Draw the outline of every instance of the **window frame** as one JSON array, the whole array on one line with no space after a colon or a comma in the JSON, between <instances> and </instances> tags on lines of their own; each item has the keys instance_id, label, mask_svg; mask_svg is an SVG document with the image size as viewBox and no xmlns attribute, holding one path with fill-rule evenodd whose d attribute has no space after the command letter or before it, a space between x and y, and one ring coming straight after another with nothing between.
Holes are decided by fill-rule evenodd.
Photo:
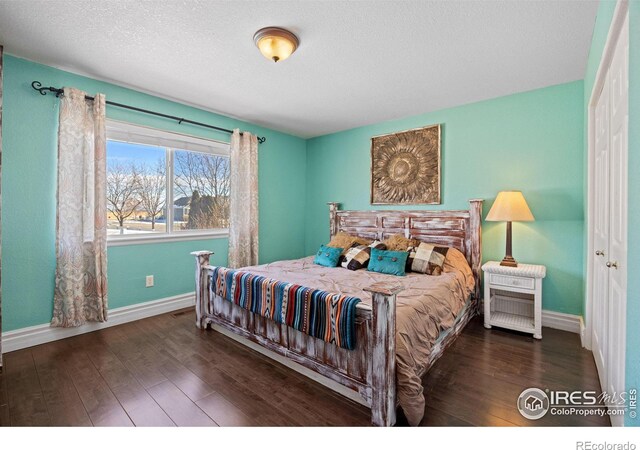
<instances>
[{"instance_id":1,"label":"window frame","mask_svg":"<svg viewBox=\"0 0 640 450\"><path fill-rule=\"evenodd\" d=\"M110 119L106 120L106 140L160 147L165 149L166 179L166 215L165 232L151 232L147 234L117 235L107 235L107 247L156 243L228 238L229 234L228 228L201 230L175 230L173 221L174 215L174 157L176 151L185 151L230 157L230 143L196 136L163 130Z\"/></svg>"}]
</instances>

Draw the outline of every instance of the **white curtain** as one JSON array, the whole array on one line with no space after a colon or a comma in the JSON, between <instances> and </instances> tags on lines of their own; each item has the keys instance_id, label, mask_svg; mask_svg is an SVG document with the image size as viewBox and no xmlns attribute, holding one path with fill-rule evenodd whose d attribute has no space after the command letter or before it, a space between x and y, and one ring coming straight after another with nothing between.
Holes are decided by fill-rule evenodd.
<instances>
[{"instance_id":1,"label":"white curtain","mask_svg":"<svg viewBox=\"0 0 640 450\"><path fill-rule=\"evenodd\" d=\"M256 136L246 132L241 133L236 129L231 137L230 172L230 216L229 239L228 266L232 268L237 268L258 264L258 157L257 153L258 145Z\"/></svg>"},{"instance_id":2,"label":"white curtain","mask_svg":"<svg viewBox=\"0 0 640 450\"><path fill-rule=\"evenodd\" d=\"M106 152L105 96L97 93L94 101L85 100L85 92L65 87L60 107L58 139L58 178L56 236L56 255L57 259L52 326L67 327L79 326L88 321L107 321L106 246Z\"/></svg>"}]
</instances>

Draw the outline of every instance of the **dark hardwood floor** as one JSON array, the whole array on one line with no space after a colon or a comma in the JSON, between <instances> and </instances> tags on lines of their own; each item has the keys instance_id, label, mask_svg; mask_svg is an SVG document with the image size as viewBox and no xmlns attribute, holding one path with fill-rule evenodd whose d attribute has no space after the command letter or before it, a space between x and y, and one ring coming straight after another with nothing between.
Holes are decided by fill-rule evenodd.
<instances>
[{"instance_id":1,"label":"dark hardwood floor","mask_svg":"<svg viewBox=\"0 0 640 450\"><path fill-rule=\"evenodd\" d=\"M369 426L369 410L214 331L203 332L195 328L193 310L184 310L5 354L5 370L0 376L0 425L25 426L300 426ZM544 328L542 342L517 333L483 329L480 318L475 318L425 377L426 413L422 426L609 425L608 418L548 415L537 421L528 421L516 410L516 399L525 387L600 390L594 362L590 352L580 348L578 335Z\"/></svg>"}]
</instances>

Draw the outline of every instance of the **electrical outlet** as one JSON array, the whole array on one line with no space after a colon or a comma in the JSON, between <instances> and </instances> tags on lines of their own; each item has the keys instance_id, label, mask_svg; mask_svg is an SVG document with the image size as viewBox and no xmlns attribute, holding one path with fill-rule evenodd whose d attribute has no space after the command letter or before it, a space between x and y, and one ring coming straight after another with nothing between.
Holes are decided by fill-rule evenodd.
<instances>
[{"instance_id":1,"label":"electrical outlet","mask_svg":"<svg viewBox=\"0 0 640 450\"><path fill-rule=\"evenodd\" d=\"M146 287L153 287L154 285L154 277L153 275L149 275L147 276L146 277Z\"/></svg>"}]
</instances>

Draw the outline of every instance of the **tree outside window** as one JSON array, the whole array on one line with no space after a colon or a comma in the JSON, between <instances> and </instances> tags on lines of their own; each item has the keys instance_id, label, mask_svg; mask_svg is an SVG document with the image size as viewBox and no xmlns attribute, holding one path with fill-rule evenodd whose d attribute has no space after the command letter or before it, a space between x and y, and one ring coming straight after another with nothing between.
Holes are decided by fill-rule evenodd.
<instances>
[{"instance_id":1,"label":"tree outside window","mask_svg":"<svg viewBox=\"0 0 640 450\"><path fill-rule=\"evenodd\" d=\"M230 175L229 156L223 155L111 140L107 141L107 218L109 235L160 234L169 234L200 230L211 230L229 228L229 201ZM173 204L169 212L168 204L171 200ZM172 173L172 180L167 175Z\"/></svg>"}]
</instances>

